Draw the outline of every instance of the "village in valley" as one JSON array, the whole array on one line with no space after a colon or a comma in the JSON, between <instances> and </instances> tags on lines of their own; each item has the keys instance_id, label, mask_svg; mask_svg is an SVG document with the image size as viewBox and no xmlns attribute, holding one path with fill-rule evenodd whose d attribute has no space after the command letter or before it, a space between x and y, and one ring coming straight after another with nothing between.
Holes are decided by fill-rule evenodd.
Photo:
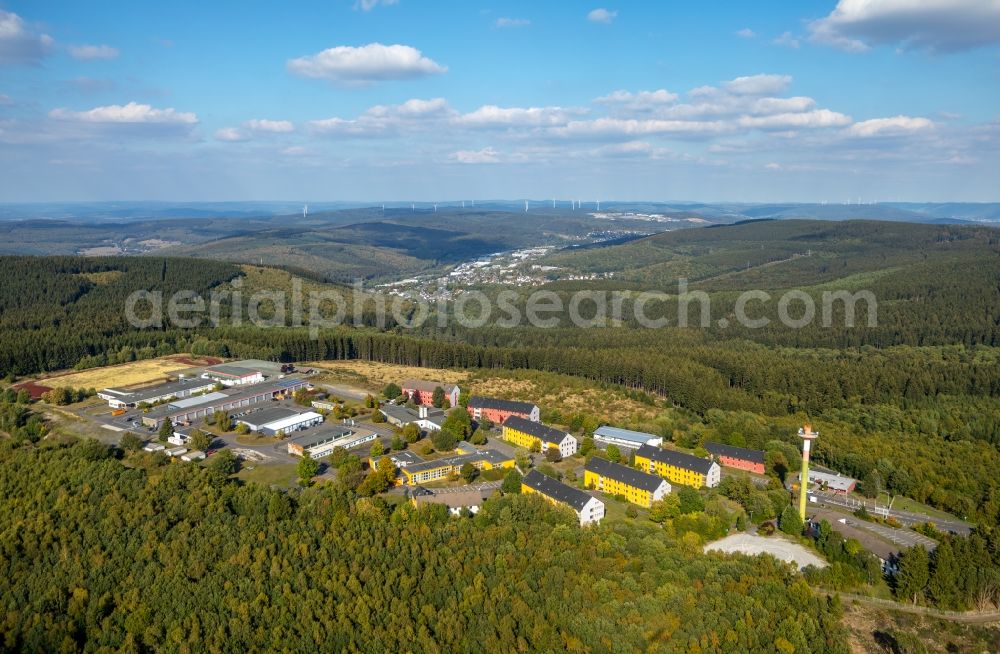
<instances>
[{"instance_id":1,"label":"village in valley","mask_svg":"<svg viewBox=\"0 0 1000 654\"><path fill-rule=\"evenodd\" d=\"M806 424L798 432L801 449L768 452L710 440L675 443L668 437L611 424L573 428L543 422L542 415L562 416L559 411L516 396L516 383L500 397L470 393L458 383L404 377L374 388L372 383L345 383L332 374L337 363L279 363L261 360L179 359L190 365L180 367L177 356L169 373L153 368L142 382L82 391L41 385L52 380L23 385L51 407L57 423L87 429L131 454L137 465L210 465L241 478L287 488L333 483L347 484L361 495L420 506L437 505L457 519L475 514L497 494L534 494L571 513L582 528L609 520L664 520L713 512L713 506L736 508L739 493L756 493L773 503L754 518L752 510L703 535L706 550L771 554L799 567L827 565L798 533L834 533L870 553L884 574L893 575L900 553L918 543L932 551L937 541L925 535L928 528L967 534L972 526L947 514L892 509L891 501L870 500L857 493L858 480L818 466L808 467L809 446L819 435ZM802 472L795 472L802 451Z\"/></svg>"}]
</instances>

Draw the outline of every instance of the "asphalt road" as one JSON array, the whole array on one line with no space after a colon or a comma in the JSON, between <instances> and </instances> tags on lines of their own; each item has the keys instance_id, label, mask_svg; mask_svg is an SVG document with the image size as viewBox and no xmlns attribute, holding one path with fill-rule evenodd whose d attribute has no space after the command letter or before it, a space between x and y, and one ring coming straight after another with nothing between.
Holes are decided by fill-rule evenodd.
<instances>
[{"instance_id":1,"label":"asphalt road","mask_svg":"<svg viewBox=\"0 0 1000 654\"><path fill-rule=\"evenodd\" d=\"M963 535L969 534L973 526L969 523L962 521L957 518L947 520L923 514L891 509L887 514L905 525L909 526L929 522L935 525L937 529ZM815 491L809 494L814 495L820 500L820 504L844 508L853 511L860 508L861 502L857 499L840 495ZM874 503L864 502L870 512L875 513ZM878 508L880 513L885 507L881 504Z\"/></svg>"}]
</instances>

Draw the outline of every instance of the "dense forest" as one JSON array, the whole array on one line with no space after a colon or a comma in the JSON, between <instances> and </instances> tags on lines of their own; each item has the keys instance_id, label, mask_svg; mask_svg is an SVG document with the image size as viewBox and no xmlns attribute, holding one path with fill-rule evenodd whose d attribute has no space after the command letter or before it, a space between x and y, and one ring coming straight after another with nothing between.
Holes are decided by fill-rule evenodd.
<instances>
[{"instance_id":1,"label":"dense forest","mask_svg":"<svg viewBox=\"0 0 1000 654\"><path fill-rule=\"evenodd\" d=\"M0 591L5 650L76 651L81 648L129 651L206 649L211 651L616 652L650 651L667 652L847 652L839 602L814 596L802 578L770 557L709 557L650 523L621 523L580 530L573 515L532 497L516 495L491 500L475 518L449 518L441 506L417 510L406 504L394 508L380 500L359 500L342 487L321 486L290 495L255 485L241 486L210 466L125 467L112 450L91 441L69 446L0 445Z\"/></svg>"}]
</instances>

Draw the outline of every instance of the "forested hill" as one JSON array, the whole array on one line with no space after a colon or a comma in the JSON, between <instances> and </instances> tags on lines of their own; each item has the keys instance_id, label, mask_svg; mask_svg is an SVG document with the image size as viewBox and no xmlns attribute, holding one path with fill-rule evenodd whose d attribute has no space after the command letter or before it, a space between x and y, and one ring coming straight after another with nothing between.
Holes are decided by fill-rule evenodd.
<instances>
[{"instance_id":1,"label":"forested hill","mask_svg":"<svg viewBox=\"0 0 1000 654\"><path fill-rule=\"evenodd\" d=\"M967 261L969 272L975 270L975 261L1000 254L1000 228L868 221L756 220L735 224L666 232L620 245L577 251L562 251L549 256L544 263L583 273L611 273L614 286L625 288L657 288L668 291L679 277L701 283L696 286L709 290L754 288L773 289L834 282L867 273L883 274L929 262Z\"/></svg>"},{"instance_id":2,"label":"forested hill","mask_svg":"<svg viewBox=\"0 0 1000 654\"><path fill-rule=\"evenodd\" d=\"M802 577L774 558L704 556L699 545L672 539L658 525L631 522L580 530L575 515L534 497L514 495L489 501L474 519L450 519L443 505L417 510L408 504L393 509L381 500L356 499L351 491L329 485L290 495L255 484L238 486L217 469L184 463L146 470L125 467L107 448L92 441L69 447L19 447L0 442L0 591L5 651L431 652L677 652L711 651L847 653L838 602L814 596Z\"/></svg>"}]
</instances>

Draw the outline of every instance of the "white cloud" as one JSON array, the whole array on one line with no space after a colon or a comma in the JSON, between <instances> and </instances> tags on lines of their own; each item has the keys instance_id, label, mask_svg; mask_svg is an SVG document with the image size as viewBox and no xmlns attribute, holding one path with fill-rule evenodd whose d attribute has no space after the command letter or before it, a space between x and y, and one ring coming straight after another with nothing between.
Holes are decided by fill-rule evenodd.
<instances>
[{"instance_id":1,"label":"white cloud","mask_svg":"<svg viewBox=\"0 0 1000 654\"><path fill-rule=\"evenodd\" d=\"M787 30L780 35L772 40L772 44L787 47L794 49L799 49L800 45L800 39Z\"/></svg>"},{"instance_id":2,"label":"white cloud","mask_svg":"<svg viewBox=\"0 0 1000 654\"><path fill-rule=\"evenodd\" d=\"M0 106L13 106L14 102L12 98L8 95L0 93Z\"/></svg>"},{"instance_id":3,"label":"white cloud","mask_svg":"<svg viewBox=\"0 0 1000 654\"><path fill-rule=\"evenodd\" d=\"M49 115L53 119L91 123L116 124L158 124L195 125L199 121L194 113L186 112L179 112L172 108L162 109L153 108L149 105L131 102L126 105L112 105L97 107L90 110L77 112L62 108L53 109Z\"/></svg>"},{"instance_id":4,"label":"white cloud","mask_svg":"<svg viewBox=\"0 0 1000 654\"><path fill-rule=\"evenodd\" d=\"M424 56L419 49L404 45L384 45L380 43L372 43L360 47L340 46L327 49L315 54L289 60L286 65L290 72L305 77L345 83L362 83L379 81L412 79L446 72L447 68Z\"/></svg>"},{"instance_id":5,"label":"white cloud","mask_svg":"<svg viewBox=\"0 0 1000 654\"><path fill-rule=\"evenodd\" d=\"M291 121L283 120L252 119L245 122L244 126L252 131L260 132L281 133L288 133L294 131L294 125Z\"/></svg>"},{"instance_id":6,"label":"white cloud","mask_svg":"<svg viewBox=\"0 0 1000 654\"><path fill-rule=\"evenodd\" d=\"M221 128L215 131L214 136L216 140L228 142L237 142L247 140L248 136L238 129L233 127L227 127L225 128Z\"/></svg>"},{"instance_id":7,"label":"white cloud","mask_svg":"<svg viewBox=\"0 0 1000 654\"><path fill-rule=\"evenodd\" d=\"M770 130L775 129L804 128L819 128L843 126L851 124L851 118L845 114L825 109L819 109L806 112L783 113L761 116L741 116L736 123L741 127Z\"/></svg>"},{"instance_id":8,"label":"white cloud","mask_svg":"<svg viewBox=\"0 0 1000 654\"><path fill-rule=\"evenodd\" d=\"M756 75L739 77L723 83L723 87L726 91L738 95L763 95L779 93L785 90L791 82L792 78L787 75L760 74Z\"/></svg>"},{"instance_id":9,"label":"white cloud","mask_svg":"<svg viewBox=\"0 0 1000 654\"><path fill-rule=\"evenodd\" d=\"M858 122L850 126L846 133L852 136L862 137L889 136L914 133L934 128L934 123L928 118L899 115L894 117L872 119Z\"/></svg>"},{"instance_id":10,"label":"white cloud","mask_svg":"<svg viewBox=\"0 0 1000 654\"><path fill-rule=\"evenodd\" d=\"M38 32L27 25L19 15L0 9L0 65L31 64L36 63L49 53L54 40L49 36Z\"/></svg>"},{"instance_id":11,"label":"white cloud","mask_svg":"<svg viewBox=\"0 0 1000 654\"><path fill-rule=\"evenodd\" d=\"M591 120L570 122L564 126L551 129L549 133L554 136L576 138L597 138L630 137L656 135L706 135L724 132L731 129L724 121L696 121L649 119L644 120L609 118L599 118Z\"/></svg>"},{"instance_id":12,"label":"white cloud","mask_svg":"<svg viewBox=\"0 0 1000 654\"><path fill-rule=\"evenodd\" d=\"M757 36L755 32L749 28L743 28L734 33L741 38L750 39L754 38Z\"/></svg>"},{"instance_id":13,"label":"white cloud","mask_svg":"<svg viewBox=\"0 0 1000 654\"><path fill-rule=\"evenodd\" d=\"M590 11L587 15L587 20L594 23L611 24L618 14L618 11L613 11L603 8L597 8Z\"/></svg>"},{"instance_id":14,"label":"white cloud","mask_svg":"<svg viewBox=\"0 0 1000 654\"><path fill-rule=\"evenodd\" d=\"M522 108L514 107L506 108L493 105L487 105L479 108L472 112L459 116L455 121L468 126L479 127L553 126L565 124L571 117L579 115L586 110L558 107L536 107Z\"/></svg>"},{"instance_id":15,"label":"white cloud","mask_svg":"<svg viewBox=\"0 0 1000 654\"><path fill-rule=\"evenodd\" d=\"M634 93L623 90L617 90L607 95L595 99L594 102L609 106L615 113L640 114L647 114L669 106L675 103L679 96L665 89L661 89L654 91L641 91Z\"/></svg>"},{"instance_id":16,"label":"white cloud","mask_svg":"<svg viewBox=\"0 0 1000 654\"><path fill-rule=\"evenodd\" d=\"M462 150L455 152L451 155L452 160L459 163L466 164L474 164L497 163L499 160L499 153L491 147L487 147L480 150Z\"/></svg>"},{"instance_id":17,"label":"white cloud","mask_svg":"<svg viewBox=\"0 0 1000 654\"><path fill-rule=\"evenodd\" d=\"M936 52L951 52L969 49L1000 42L1000 0L840 0L832 12L824 18L812 22L809 26L812 41L851 51L864 51L873 45L896 44L904 50L915 49Z\"/></svg>"},{"instance_id":18,"label":"white cloud","mask_svg":"<svg viewBox=\"0 0 1000 654\"><path fill-rule=\"evenodd\" d=\"M120 54L118 49L108 45L72 45L68 47L69 54L74 58L80 60L108 60L117 58Z\"/></svg>"},{"instance_id":19,"label":"white cloud","mask_svg":"<svg viewBox=\"0 0 1000 654\"><path fill-rule=\"evenodd\" d=\"M378 6L390 6L398 4L398 0L356 0L354 7L355 10L360 10L366 12L370 11Z\"/></svg>"},{"instance_id":20,"label":"white cloud","mask_svg":"<svg viewBox=\"0 0 1000 654\"><path fill-rule=\"evenodd\" d=\"M529 26L532 22L528 19L520 18L500 17L495 22L496 27L503 28L512 28Z\"/></svg>"},{"instance_id":21,"label":"white cloud","mask_svg":"<svg viewBox=\"0 0 1000 654\"><path fill-rule=\"evenodd\" d=\"M764 167L769 170L782 170L782 165L778 163L772 162L768 163L764 166Z\"/></svg>"},{"instance_id":22,"label":"white cloud","mask_svg":"<svg viewBox=\"0 0 1000 654\"><path fill-rule=\"evenodd\" d=\"M310 121L307 126L314 132L324 134L363 137L373 137L388 136L432 124L437 125L456 114L442 97L430 100L412 99L398 105L377 105L370 108L355 119L346 119L338 117Z\"/></svg>"},{"instance_id":23,"label":"white cloud","mask_svg":"<svg viewBox=\"0 0 1000 654\"><path fill-rule=\"evenodd\" d=\"M655 147L649 142L638 140L633 140L599 147L589 151L590 156L617 159L658 159L670 154L669 148Z\"/></svg>"}]
</instances>

